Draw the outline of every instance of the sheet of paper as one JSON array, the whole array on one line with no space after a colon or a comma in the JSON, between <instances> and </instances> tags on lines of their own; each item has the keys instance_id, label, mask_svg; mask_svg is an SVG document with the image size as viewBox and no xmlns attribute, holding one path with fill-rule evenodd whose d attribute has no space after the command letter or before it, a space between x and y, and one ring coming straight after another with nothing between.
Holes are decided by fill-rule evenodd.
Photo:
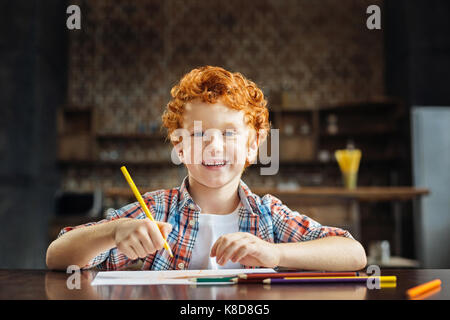
<instances>
[{"instance_id":1,"label":"sheet of paper","mask_svg":"<svg viewBox=\"0 0 450 320\"><path fill-rule=\"evenodd\" d=\"M190 278L205 277L223 277L236 275L244 273L268 273L275 272L275 269L265 268L259 269L229 269L207 270L184 270L162 271L109 271L99 272L91 283L92 286L103 285L143 285L176 284L191 285L196 283L189 281Z\"/></svg>"}]
</instances>

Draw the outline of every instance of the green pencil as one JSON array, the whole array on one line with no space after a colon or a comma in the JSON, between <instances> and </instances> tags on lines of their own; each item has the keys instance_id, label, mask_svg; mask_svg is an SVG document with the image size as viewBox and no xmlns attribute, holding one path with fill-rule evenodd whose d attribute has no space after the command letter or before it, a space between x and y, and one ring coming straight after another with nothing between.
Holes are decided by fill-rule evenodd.
<instances>
[{"instance_id":1,"label":"green pencil","mask_svg":"<svg viewBox=\"0 0 450 320\"><path fill-rule=\"evenodd\" d=\"M234 275L233 277L229 277L211 278L193 278L189 279L189 281L196 282L231 282L234 280L232 279L237 279Z\"/></svg>"}]
</instances>

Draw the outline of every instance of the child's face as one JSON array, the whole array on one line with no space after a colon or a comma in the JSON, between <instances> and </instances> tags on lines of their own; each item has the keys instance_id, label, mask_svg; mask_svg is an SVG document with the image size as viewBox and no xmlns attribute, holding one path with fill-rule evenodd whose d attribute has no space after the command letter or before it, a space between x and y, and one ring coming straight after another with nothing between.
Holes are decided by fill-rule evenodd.
<instances>
[{"instance_id":1,"label":"child's face","mask_svg":"<svg viewBox=\"0 0 450 320\"><path fill-rule=\"evenodd\" d=\"M178 143L177 150L180 158L187 168L191 178L204 185L213 188L218 188L236 179L240 179L247 159L251 162L255 156L257 146L251 130L244 122L244 112L230 108L220 102L211 104L195 100L186 104L183 119L183 128L189 135L184 143Z\"/></svg>"}]
</instances>

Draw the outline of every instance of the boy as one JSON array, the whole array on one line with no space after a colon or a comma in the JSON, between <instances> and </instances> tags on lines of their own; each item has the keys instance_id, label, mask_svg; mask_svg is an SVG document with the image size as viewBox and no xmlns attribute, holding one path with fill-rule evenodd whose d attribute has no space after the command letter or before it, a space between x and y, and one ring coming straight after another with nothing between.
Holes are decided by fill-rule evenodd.
<instances>
[{"instance_id":1,"label":"boy","mask_svg":"<svg viewBox=\"0 0 450 320\"><path fill-rule=\"evenodd\" d=\"M114 211L104 220L75 227L64 228L56 240L51 243L47 251L47 266L52 269L64 269L69 265L78 265L85 269L93 267L110 270L122 269L140 261L144 270L237 268L264 267L284 267L302 269L334 271L363 269L367 263L364 248L345 230L323 226L308 217L292 211L273 196L267 195L261 198L253 193L240 178L244 170L256 159L258 147L266 138L269 128L267 103L261 90L252 82L246 79L239 73L231 73L219 67L206 66L190 71L171 91L172 99L168 104L162 118L179 158L187 168L189 174L178 188L146 193L143 197L159 227L147 218L137 202ZM174 254L172 259L163 247L163 239L166 239Z\"/></svg>"}]
</instances>

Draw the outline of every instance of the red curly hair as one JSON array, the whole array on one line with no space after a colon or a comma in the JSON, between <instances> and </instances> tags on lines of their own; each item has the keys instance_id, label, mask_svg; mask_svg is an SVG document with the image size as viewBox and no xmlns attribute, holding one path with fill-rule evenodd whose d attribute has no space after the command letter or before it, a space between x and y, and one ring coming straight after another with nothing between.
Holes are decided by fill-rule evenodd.
<instances>
[{"instance_id":1,"label":"red curly hair","mask_svg":"<svg viewBox=\"0 0 450 320\"><path fill-rule=\"evenodd\" d=\"M246 124L256 131L259 145L267 136L270 127L269 120L269 113L267 107L267 101L264 97L263 92L259 89L255 83L247 79L240 73L232 73L220 67L208 66L204 66L199 68L194 69L185 75L171 90L171 94L172 98L167 105L166 109L162 116L162 125L166 128L169 140L174 130L182 127L183 114L186 103L195 99L212 104L216 103L219 99L229 107L238 110L243 110Z\"/></svg>"}]
</instances>

